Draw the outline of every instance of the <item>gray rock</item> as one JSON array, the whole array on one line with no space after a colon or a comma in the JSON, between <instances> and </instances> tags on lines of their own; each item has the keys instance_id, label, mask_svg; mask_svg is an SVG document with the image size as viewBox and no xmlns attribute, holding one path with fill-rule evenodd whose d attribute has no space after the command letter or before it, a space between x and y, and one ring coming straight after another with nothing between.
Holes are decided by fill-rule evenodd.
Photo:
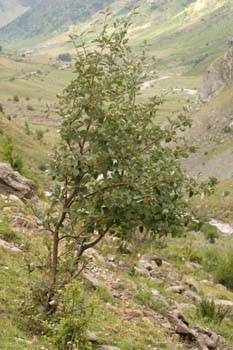
<instances>
[{"instance_id":1,"label":"gray rock","mask_svg":"<svg viewBox=\"0 0 233 350\"><path fill-rule=\"evenodd\" d=\"M101 288L102 287L102 283L96 278L88 272L82 272L82 277L87 281L88 281L91 286L95 289Z\"/></svg>"},{"instance_id":2,"label":"gray rock","mask_svg":"<svg viewBox=\"0 0 233 350\"><path fill-rule=\"evenodd\" d=\"M12 227L16 229L18 228L19 229L25 231L37 231L38 229L37 225L33 222L23 217L19 216L13 216L10 222Z\"/></svg>"},{"instance_id":3,"label":"gray rock","mask_svg":"<svg viewBox=\"0 0 233 350\"><path fill-rule=\"evenodd\" d=\"M183 281L184 284L188 286L191 290L199 294L201 292L200 288L198 284L192 277L188 276L184 276Z\"/></svg>"},{"instance_id":4,"label":"gray rock","mask_svg":"<svg viewBox=\"0 0 233 350\"><path fill-rule=\"evenodd\" d=\"M99 254L97 250L93 248L89 248L91 249L86 250L83 255L89 259L93 261L98 261L96 260L103 262L104 262L104 260L103 256Z\"/></svg>"},{"instance_id":5,"label":"gray rock","mask_svg":"<svg viewBox=\"0 0 233 350\"><path fill-rule=\"evenodd\" d=\"M13 194L20 198L30 198L34 196L35 195L36 187L35 183L32 181L27 179L11 168L10 165L4 163L0 163L0 192L11 194Z\"/></svg>"},{"instance_id":6,"label":"gray rock","mask_svg":"<svg viewBox=\"0 0 233 350\"><path fill-rule=\"evenodd\" d=\"M146 275L150 275L154 272L162 265L162 261L160 258L153 254L146 254L142 256L138 262L137 266L135 269L137 272Z\"/></svg>"},{"instance_id":7,"label":"gray rock","mask_svg":"<svg viewBox=\"0 0 233 350\"><path fill-rule=\"evenodd\" d=\"M175 306L175 310L176 310L180 313L193 311L194 313L196 310L196 309L195 305L186 303L179 303L181 304L176 304Z\"/></svg>"},{"instance_id":8,"label":"gray rock","mask_svg":"<svg viewBox=\"0 0 233 350\"><path fill-rule=\"evenodd\" d=\"M200 327L195 327L195 333L196 331L198 335L197 338L197 344L200 349L205 349L210 350L208 349L219 350L227 350L227 344L225 339L221 336L220 336L213 332Z\"/></svg>"},{"instance_id":9,"label":"gray rock","mask_svg":"<svg viewBox=\"0 0 233 350\"><path fill-rule=\"evenodd\" d=\"M96 334L94 332L88 331L87 332L88 340L93 343L97 343L98 342L98 338Z\"/></svg>"},{"instance_id":10,"label":"gray rock","mask_svg":"<svg viewBox=\"0 0 233 350\"><path fill-rule=\"evenodd\" d=\"M172 323L175 328L175 332L180 335L187 336L191 339L194 340L196 339L197 335L192 329L190 329L187 323L184 323L184 318L180 319L175 315L173 314L169 314L168 316L168 320Z\"/></svg>"},{"instance_id":11,"label":"gray rock","mask_svg":"<svg viewBox=\"0 0 233 350\"><path fill-rule=\"evenodd\" d=\"M199 303L201 301L201 297L195 293L190 290L184 292L184 296L185 296L190 299L193 303Z\"/></svg>"},{"instance_id":12,"label":"gray rock","mask_svg":"<svg viewBox=\"0 0 233 350\"><path fill-rule=\"evenodd\" d=\"M2 247L7 250L11 252L21 252L21 250L17 247L11 243L5 241L1 239L0 240L0 247Z\"/></svg>"},{"instance_id":13,"label":"gray rock","mask_svg":"<svg viewBox=\"0 0 233 350\"><path fill-rule=\"evenodd\" d=\"M233 302L228 300L220 300L216 299L218 300L214 300L215 305L225 311L226 311L227 315L225 316L233 316Z\"/></svg>"},{"instance_id":14,"label":"gray rock","mask_svg":"<svg viewBox=\"0 0 233 350\"><path fill-rule=\"evenodd\" d=\"M165 297L161 295L159 291L155 289L153 289L151 290L152 296L152 301L155 303L161 303L162 305L168 309L169 307L169 305Z\"/></svg>"},{"instance_id":15,"label":"gray rock","mask_svg":"<svg viewBox=\"0 0 233 350\"><path fill-rule=\"evenodd\" d=\"M15 195L11 194L9 197L9 201L14 205L18 207L19 207L23 208L25 205L21 199Z\"/></svg>"},{"instance_id":16,"label":"gray rock","mask_svg":"<svg viewBox=\"0 0 233 350\"><path fill-rule=\"evenodd\" d=\"M166 291L174 293L181 294L185 291L185 289L184 285L175 285L177 286L172 286L167 288Z\"/></svg>"},{"instance_id":17,"label":"gray rock","mask_svg":"<svg viewBox=\"0 0 233 350\"><path fill-rule=\"evenodd\" d=\"M106 258L108 262L114 263L116 259L116 256L115 256L111 254L107 254Z\"/></svg>"},{"instance_id":18,"label":"gray rock","mask_svg":"<svg viewBox=\"0 0 233 350\"><path fill-rule=\"evenodd\" d=\"M103 350L120 350L120 348L118 347L106 345L102 345L101 348Z\"/></svg>"}]
</instances>

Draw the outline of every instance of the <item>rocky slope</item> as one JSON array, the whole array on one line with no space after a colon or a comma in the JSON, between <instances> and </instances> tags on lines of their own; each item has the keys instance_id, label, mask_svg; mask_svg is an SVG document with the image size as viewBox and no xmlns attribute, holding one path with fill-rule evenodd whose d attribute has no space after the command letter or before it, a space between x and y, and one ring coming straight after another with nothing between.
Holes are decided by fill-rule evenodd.
<instances>
[{"instance_id":1,"label":"rocky slope","mask_svg":"<svg viewBox=\"0 0 233 350\"><path fill-rule=\"evenodd\" d=\"M210 259L216 259L212 249L225 253L232 245L232 237L220 234L214 246L204 238L203 232L190 232L187 238L181 238L143 242L137 238L122 249L119 239L109 237L96 249L91 249L86 252L86 266L82 273L83 286L86 297L91 301L95 300L95 311L89 325L89 336L93 349L112 350L161 350L231 350L233 345L232 331L233 321L233 293L222 285L216 283L213 275L207 267L211 267ZM2 210L0 214L0 267L2 282L0 293L1 308L0 329L0 343L8 350L22 349L28 350L35 346L47 348L44 337L32 336L26 330L23 317L18 311L18 307L27 289L27 284L30 279L40 277L43 255L43 241L48 239L47 235L37 226L28 207L15 195L6 195L0 194L0 203ZM216 315L211 319L200 314L201 306L206 299L214 302ZM218 323L217 310L225 310L222 322ZM27 269L33 265L33 270L27 275Z\"/></svg>"},{"instance_id":2,"label":"rocky slope","mask_svg":"<svg viewBox=\"0 0 233 350\"><path fill-rule=\"evenodd\" d=\"M202 88L200 94L200 99L203 100L207 99L209 97L215 96L220 93L223 89L228 88L233 88L233 37L229 41L228 46L229 46L228 50L223 57L219 59L210 66L206 75L203 82Z\"/></svg>"}]
</instances>

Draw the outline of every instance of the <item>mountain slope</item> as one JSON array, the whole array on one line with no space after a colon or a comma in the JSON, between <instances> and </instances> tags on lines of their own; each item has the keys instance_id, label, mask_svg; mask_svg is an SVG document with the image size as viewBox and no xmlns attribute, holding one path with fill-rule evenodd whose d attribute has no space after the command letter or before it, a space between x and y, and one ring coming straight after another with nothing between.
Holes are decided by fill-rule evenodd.
<instances>
[{"instance_id":1,"label":"mountain slope","mask_svg":"<svg viewBox=\"0 0 233 350\"><path fill-rule=\"evenodd\" d=\"M0 28L6 25L22 14L27 10L26 6L23 6L22 2L21 2L18 0L10 0L12 1L6 0L0 0Z\"/></svg>"},{"instance_id":2,"label":"mountain slope","mask_svg":"<svg viewBox=\"0 0 233 350\"><path fill-rule=\"evenodd\" d=\"M146 39L149 45L149 55L154 57L154 64L155 68L168 72L173 70L174 67L182 72L188 72L192 74L202 74L205 70L214 60L225 52L227 44L228 37L232 35L232 27L233 5L231 0L150 0L117 0L111 3L111 7L113 14L113 18L126 16L130 9L138 6L138 14L132 19L133 23L130 35L132 45L138 47ZM43 50L52 55L55 47L57 56L59 49L72 50L72 46L68 47L69 34L77 33L92 26L94 22L101 17L97 12L92 18L88 18L83 24L74 25L66 32L62 31L58 35L54 34L52 39L50 34L47 42L40 38L36 42L42 42ZM21 21L25 15L5 28L1 34L13 38L13 26L16 30L16 24ZM18 39L25 39L25 35L21 33L21 29L18 27ZM29 27L27 33L27 38L35 36ZM22 45L28 44L27 40Z\"/></svg>"},{"instance_id":3,"label":"mountain slope","mask_svg":"<svg viewBox=\"0 0 233 350\"><path fill-rule=\"evenodd\" d=\"M31 9L17 19L12 23L4 27L1 31L1 35L6 39L25 39L37 36L47 36L55 31L66 30L70 24L84 21L85 20L112 2L112 0L88 0L84 2L80 0L42 0L35 3ZM32 3L27 1L28 4Z\"/></svg>"}]
</instances>

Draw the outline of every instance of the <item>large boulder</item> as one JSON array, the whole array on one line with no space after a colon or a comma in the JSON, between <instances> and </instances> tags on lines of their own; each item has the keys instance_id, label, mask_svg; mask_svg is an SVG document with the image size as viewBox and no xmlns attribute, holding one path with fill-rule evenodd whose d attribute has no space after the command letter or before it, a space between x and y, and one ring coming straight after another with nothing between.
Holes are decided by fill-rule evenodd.
<instances>
[{"instance_id":1,"label":"large boulder","mask_svg":"<svg viewBox=\"0 0 233 350\"><path fill-rule=\"evenodd\" d=\"M36 187L35 183L32 181L24 177L10 167L10 165L4 163L0 163L0 193L4 193L11 194L15 195L20 198L31 198L35 195Z\"/></svg>"}]
</instances>

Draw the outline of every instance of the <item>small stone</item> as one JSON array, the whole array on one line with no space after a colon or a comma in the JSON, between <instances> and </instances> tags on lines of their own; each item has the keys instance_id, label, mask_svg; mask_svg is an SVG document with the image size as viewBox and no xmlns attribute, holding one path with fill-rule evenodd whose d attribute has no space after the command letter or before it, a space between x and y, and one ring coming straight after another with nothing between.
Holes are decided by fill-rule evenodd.
<instances>
[{"instance_id":1,"label":"small stone","mask_svg":"<svg viewBox=\"0 0 233 350\"><path fill-rule=\"evenodd\" d=\"M183 281L183 283L187 285L187 287L188 285L190 289L199 294L201 292L200 288L198 284L192 277L188 276L184 276Z\"/></svg>"},{"instance_id":2,"label":"small stone","mask_svg":"<svg viewBox=\"0 0 233 350\"><path fill-rule=\"evenodd\" d=\"M116 259L116 257L114 255L108 254L106 258L107 260L108 261L114 263Z\"/></svg>"},{"instance_id":3,"label":"small stone","mask_svg":"<svg viewBox=\"0 0 233 350\"><path fill-rule=\"evenodd\" d=\"M199 303L201 301L201 297L195 293L190 290L184 292L184 296L185 296L191 300L191 301L195 303Z\"/></svg>"},{"instance_id":4,"label":"small stone","mask_svg":"<svg viewBox=\"0 0 233 350\"><path fill-rule=\"evenodd\" d=\"M194 311L192 312L196 311L196 309L195 305L186 303L179 303L181 304L176 304L175 307L176 310L180 313Z\"/></svg>"},{"instance_id":5,"label":"small stone","mask_svg":"<svg viewBox=\"0 0 233 350\"><path fill-rule=\"evenodd\" d=\"M15 195L11 194L10 196L9 194L9 201L13 203L15 205L20 207L24 207L25 206L22 200Z\"/></svg>"},{"instance_id":6,"label":"small stone","mask_svg":"<svg viewBox=\"0 0 233 350\"><path fill-rule=\"evenodd\" d=\"M97 335L93 332L89 331L87 331L87 335L90 342L95 343L99 342L98 341Z\"/></svg>"},{"instance_id":7,"label":"small stone","mask_svg":"<svg viewBox=\"0 0 233 350\"><path fill-rule=\"evenodd\" d=\"M97 261L96 260L104 262L104 260L103 256L100 255L96 249L92 248L91 248L87 250L86 250L84 254L84 256L85 256L89 259L93 261Z\"/></svg>"},{"instance_id":8,"label":"small stone","mask_svg":"<svg viewBox=\"0 0 233 350\"><path fill-rule=\"evenodd\" d=\"M83 272L82 275L83 278L88 281L91 286L95 289L101 288L102 286L101 282L96 278L91 275L91 274L87 272Z\"/></svg>"},{"instance_id":9,"label":"small stone","mask_svg":"<svg viewBox=\"0 0 233 350\"><path fill-rule=\"evenodd\" d=\"M103 350L120 350L120 348L118 347L106 345L102 345L101 348Z\"/></svg>"},{"instance_id":10,"label":"small stone","mask_svg":"<svg viewBox=\"0 0 233 350\"><path fill-rule=\"evenodd\" d=\"M185 291L185 287L182 285L178 285L176 286L172 286L167 288L166 291L169 292L180 294L181 294Z\"/></svg>"}]
</instances>

